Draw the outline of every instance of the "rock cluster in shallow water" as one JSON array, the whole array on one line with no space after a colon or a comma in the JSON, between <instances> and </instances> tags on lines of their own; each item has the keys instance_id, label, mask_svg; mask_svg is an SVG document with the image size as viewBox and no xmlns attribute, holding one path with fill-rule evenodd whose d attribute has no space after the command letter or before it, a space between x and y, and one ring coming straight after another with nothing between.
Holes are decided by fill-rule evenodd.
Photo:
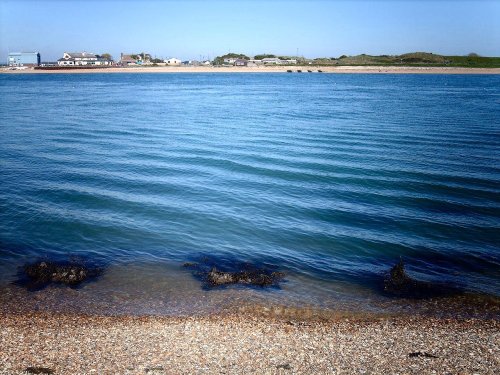
<instances>
[{"instance_id":1,"label":"rock cluster in shallow water","mask_svg":"<svg viewBox=\"0 0 500 375\"><path fill-rule=\"evenodd\" d=\"M90 277L98 276L101 272L100 269L94 268L90 268L86 266L78 264L58 264L53 262L41 261L24 266L24 272L33 284L41 286L53 283L57 283L72 286L78 285Z\"/></svg>"},{"instance_id":2,"label":"rock cluster in shallow water","mask_svg":"<svg viewBox=\"0 0 500 375\"><path fill-rule=\"evenodd\" d=\"M207 279L210 284L214 286L230 284L246 284L260 286L269 286L274 284L281 280L285 275L281 272L272 272L270 273L262 269L246 270L235 272L226 272L218 271L214 266L207 275Z\"/></svg>"},{"instance_id":3,"label":"rock cluster in shallow water","mask_svg":"<svg viewBox=\"0 0 500 375\"><path fill-rule=\"evenodd\" d=\"M276 286L284 279L285 275L283 272L273 271L266 268L256 266L246 263L241 263L237 264L234 271L221 271L212 264L211 265L186 262L183 267L192 269L194 276L206 282L208 286L212 287L236 284L265 287L272 286Z\"/></svg>"},{"instance_id":4,"label":"rock cluster in shallow water","mask_svg":"<svg viewBox=\"0 0 500 375\"><path fill-rule=\"evenodd\" d=\"M401 259L398 264L391 268L388 276L384 281L384 291L389 294L394 296L406 298L426 298L443 296L460 294L461 291L453 286L416 280L407 275L403 262Z\"/></svg>"}]
</instances>

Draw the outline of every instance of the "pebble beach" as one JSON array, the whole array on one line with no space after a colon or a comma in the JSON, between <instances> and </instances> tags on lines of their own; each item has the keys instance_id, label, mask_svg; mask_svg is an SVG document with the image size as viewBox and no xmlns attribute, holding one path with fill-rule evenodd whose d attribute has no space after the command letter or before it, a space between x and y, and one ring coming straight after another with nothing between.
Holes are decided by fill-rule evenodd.
<instances>
[{"instance_id":1,"label":"pebble beach","mask_svg":"<svg viewBox=\"0 0 500 375\"><path fill-rule=\"evenodd\" d=\"M180 318L154 317L113 317L31 313L0 315L0 374L50 373L55 374L328 374L497 374L500 370L500 345L499 324L497 320L462 320L415 317L375 317L359 319L307 320L285 319L245 314Z\"/></svg>"}]
</instances>

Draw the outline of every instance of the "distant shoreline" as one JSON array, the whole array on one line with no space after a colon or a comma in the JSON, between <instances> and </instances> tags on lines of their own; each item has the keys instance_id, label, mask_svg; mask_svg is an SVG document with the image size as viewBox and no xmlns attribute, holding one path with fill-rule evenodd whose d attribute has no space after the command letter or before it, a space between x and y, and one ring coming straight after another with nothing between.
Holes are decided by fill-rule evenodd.
<instances>
[{"instance_id":1,"label":"distant shoreline","mask_svg":"<svg viewBox=\"0 0 500 375\"><path fill-rule=\"evenodd\" d=\"M425 67L403 66L309 66L270 66L248 67L224 67L202 66L193 67L175 66L163 67L116 67L108 68L44 70L40 69L10 70L6 68L0 70L0 73L7 74L82 74L109 73L285 73L290 69L295 75L299 69L302 74L308 74L308 69L313 73L317 74L320 69L322 73L351 74L500 74L500 68L472 68L450 67Z\"/></svg>"}]
</instances>

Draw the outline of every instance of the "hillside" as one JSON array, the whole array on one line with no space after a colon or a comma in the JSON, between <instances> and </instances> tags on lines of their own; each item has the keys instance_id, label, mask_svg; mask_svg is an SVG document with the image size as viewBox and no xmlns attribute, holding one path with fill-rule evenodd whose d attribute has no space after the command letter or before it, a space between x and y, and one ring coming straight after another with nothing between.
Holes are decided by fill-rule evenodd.
<instances>
[{"instance_id":1,"label":"hillside","mask_svg":"<svg viewBox=\"0 0 500 375\"><path fill-rule=\"evenodd\" d=\"M438 66L461 67L496 68L500 68L500 57L484 57L473 54L466 56L446 56L424 52L417 52L413 53L408 53L400 55L387 55L375 56L363 54L355 56L342 56L338 58L318 58L313 60L313 64L320 65L357 66L379 65L382 66L392 65L417 66Z\"/></svg>"}]
</instances>

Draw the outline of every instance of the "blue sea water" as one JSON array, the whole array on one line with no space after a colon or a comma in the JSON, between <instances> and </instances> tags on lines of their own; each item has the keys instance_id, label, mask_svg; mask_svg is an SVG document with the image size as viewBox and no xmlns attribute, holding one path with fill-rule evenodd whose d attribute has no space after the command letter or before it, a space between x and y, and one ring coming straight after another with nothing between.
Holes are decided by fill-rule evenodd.
<instances>
[{"instance_id":1,"label":"blue sea water","mask_svg":"<svg viewBox=\"0 0 500 375\"><path fill-rule=\"evenodd\" d=\"M75 256L99 262L109 267L103 278L83 287L79 293L100 303L127 301L128 311L169 313L192 293L191 308L201 299L215 299L217 303L237 295L269 301L319 306L353 302L383 301L379 287L383 274L402 257L411 275L421 280L447 282L471 292L500 295L500 75L244 74L143 74L0 74L0 286L14 299L17 267L38 258L61 259ZM287 273L289 281L277 290L201 290L200 283L178 265L186 261L195 261L207 256L223 262L242 261L275 265Z\"/></svg>"}]
</instances>

